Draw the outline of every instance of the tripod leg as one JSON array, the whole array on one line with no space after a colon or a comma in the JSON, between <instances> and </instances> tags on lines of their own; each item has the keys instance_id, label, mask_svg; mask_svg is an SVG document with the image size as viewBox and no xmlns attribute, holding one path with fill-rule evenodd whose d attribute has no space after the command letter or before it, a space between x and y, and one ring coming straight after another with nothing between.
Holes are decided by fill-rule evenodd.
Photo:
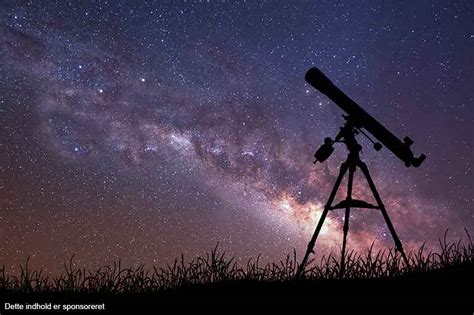
<instances>
[{"instance_id":1,"label":"tripod leg","mask_svg":"<svg viewBox=\"0 0 474 315\"><path fill-rule=\"evenodd\" d=\"M343 240L340 267L341 265L340 273L340 277L342 278L345 272L345 255L347 239L348 229L349 231L350 206L345 209L345 214L343 232ZM351 165L350 167L349 165L348 187L346 200L350 201L352 199L352 195L353 177L355 171L355 167Z\"/></svg>"},{"instance_id":2,"label":"tripod leg","mask_svg":"<svg viewBox=\"0 0 474 315\"><path fill-rule=\"evenodd\" d=\"M392 224L385 207L371 177L368 169L365 163L364 164L361 160L358 165L362 171L367 180L371 190L377 202L381 212L393 238L395 243L396 248L400 253L407 267L409 267L409 263L404 251L402 244Z\"/></svg>"},{"instance_id":3,"label":"tripod leg","mask_svg":"<svg viewBox=\"0 0 474 315\"><path fill-rule=\"evenodd\" d=\"M309 255L313 253L313 249L317 238L319 234L325 219L329 211L338 189L343 178L346 172L347 172L348 166L346 162L343 162L340 167L340 171L333 188L331 193L325 206L316 228L314 233L308 245L307 250L303 259L298 269L297 274L299 277L303 273L306 266Z\"/></svg>"}]
</instances>

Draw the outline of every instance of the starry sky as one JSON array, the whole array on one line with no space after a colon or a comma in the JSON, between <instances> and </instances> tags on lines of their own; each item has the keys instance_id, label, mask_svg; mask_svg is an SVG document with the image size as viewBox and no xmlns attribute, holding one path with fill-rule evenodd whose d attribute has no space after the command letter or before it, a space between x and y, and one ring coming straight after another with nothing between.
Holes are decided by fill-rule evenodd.
<instances>
[{"instance_id":1,"label":"starry sky","mask_svg":"<svg viewBox=\"0 0 474 315\"><path fill-rule=\"evenodd\" d=\"M415 155L425 153L428 157L419 168L408 168L385 148L376 153L366 139L359 139L364 147L362 158L367 164L406 250L414 249L425 241L430 249L449 227L453 239L464 236L464 227L474 233L472 169L474 122L473 98L474 68L474 4L469 1L205 1L1 1L0 11L0 264L13 272L31 255L31 265L44 267L47 272L58 272L73 253L78 265L91 268L120 259L126 264L163 265L182 254L191 259L217 245L242 262L261 253L264 261L278 260L296 248L299 258L303 254L347 151L339 145L334 155L323 164L313 165L313 152L327 136L333 137L343 123L342 110L305 82L304 75L311 66L319 67L330 79L398 137L411 136ZM375 210L352 210L348 247L359 251L374 242L380 248L394 244L380 214ZM344 211L330 213L316 245L317 256L340 249ZM356 173L355 197L372 200L360 174Z\"/></svg>"}]
</instances>

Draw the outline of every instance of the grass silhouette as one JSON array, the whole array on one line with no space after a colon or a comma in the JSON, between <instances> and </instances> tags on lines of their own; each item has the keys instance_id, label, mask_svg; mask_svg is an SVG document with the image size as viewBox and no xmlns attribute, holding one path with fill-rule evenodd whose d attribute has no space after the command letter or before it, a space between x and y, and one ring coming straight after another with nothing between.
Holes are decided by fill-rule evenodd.
<instances>
[{"instance_id":1,"label":"grass silhouette","mask_svg":"<svg viewBox=\"0 0 474 315\"><path fill-rule=\"evenodd\" d=\"M328 280L341 280L341 265L334 255L324 256L318 263L311 261L302 277L297 278L298 260L295 251L279 262L261 264L259 255L256 259L250 259L245 266L238 266L235 259L229 256L217 246L206 255L186 262L183 256L165 267L154 267L150 270L141 265L135 268L124 268L119 260L110 266L104 266L95 270L89 270L74 267L73 255L68 263L64 265L64 272L58 276L45 275L42 270L29 270L29 257L18 276L6 274L5 267L0 268L0 293L14 292L19 293L46 293L63 292L74 293L123 294L156 293L211 284L255 282L268 284ZM373 243L366 253L360 254L353 251L348 252L345 258L345 271L342 277L342 281L354 279L391 279L411 277L422 277L428 274L432 275L439 271L456 268L472 269L474 258L474 245L467 230L467 242L448 243L445 232L444 238L439 240L440 252L426 252L424 244L418 251L408 253L410 267L404 264L399 254L392 249L373 251Z\"/></svg>"}]
</instances>

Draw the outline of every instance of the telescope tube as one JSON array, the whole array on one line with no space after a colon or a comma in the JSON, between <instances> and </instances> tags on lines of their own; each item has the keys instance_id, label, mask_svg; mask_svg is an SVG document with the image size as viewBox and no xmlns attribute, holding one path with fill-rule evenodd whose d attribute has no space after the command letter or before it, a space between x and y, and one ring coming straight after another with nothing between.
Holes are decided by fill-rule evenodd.
<instances>
[{"instance_id":1,"label":"telescope tube","mask_svg":"<svg viewBox=\"0 0 474 315\"><path fill-rule=\"evenodd\" d=\"M305 74L305 80L311 85L329 98L337 105L348 114L347 120L356 128L364 128L369 132L400 159L404 162L407 167L412 166L419 167L426 157L423 153L417 159L409 147L414 143L410 138L405 137L403 142L401 141L387 129L338 88L317 68L312 68Z\"/></svg>"}]
</instances>

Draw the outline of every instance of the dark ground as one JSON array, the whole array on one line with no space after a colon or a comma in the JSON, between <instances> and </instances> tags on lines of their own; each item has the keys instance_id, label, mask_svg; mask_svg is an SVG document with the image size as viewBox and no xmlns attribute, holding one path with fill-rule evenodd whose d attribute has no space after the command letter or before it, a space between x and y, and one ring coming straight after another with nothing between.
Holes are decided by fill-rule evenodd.
<instances>
[{"instance_id":1,"label":"dark ground","mask_svg":"<svg viewBox=\"0 0 474 315\"><path fill-rule=\"evenodd\" d=\"M14 314L22 311L5 310L4 303L23 303L90 304L104 304L107 312L141 312L150 311L154 313L177 312L194 312L216 313L262 311L272 312L279 311L290 313L298 311L310 311L311 313L341 311L349 313L362 312L373 312L377 313L398 312L458 313L473 314L474 308L473 280L474 276L474 266L470 264L462 266L453 266L440 270L406 275L400 278L392 279L350 280L304 280L276 283L253 281L233 281L199 285L171 290L159 293L140 293L115 295L107 293L103 294L64 293L25 293L0 291L1 314ZM82 313L91 313L91 311L82 311Z\"/></svg>"}]
</instances>

